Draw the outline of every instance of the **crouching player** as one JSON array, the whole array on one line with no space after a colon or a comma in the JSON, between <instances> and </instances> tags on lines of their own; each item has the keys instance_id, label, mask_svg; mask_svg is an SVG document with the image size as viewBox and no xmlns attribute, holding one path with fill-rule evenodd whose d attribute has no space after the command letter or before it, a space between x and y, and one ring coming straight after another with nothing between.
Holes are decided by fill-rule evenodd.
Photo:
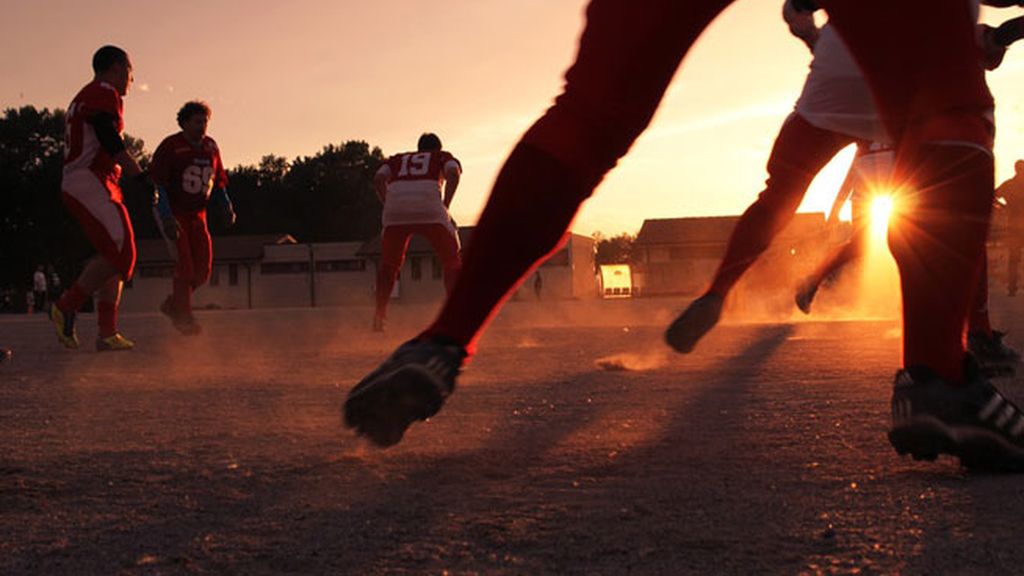
<instances>
[{"instance_id":1,"label":"crouching player","mask_svg":"<svg viewBox=\"0 0 1024 576\"><path fill-rule=\"evenodd\" d=\"M207 206L212 203L215 216L222 218L224 226L232 226L236 220L233 206L226 192L227 178L216 142L206 134L211 111L206 102L192 101L185 104L177 113L177 121L182 130L164 139L154 153L150 176L157 187L156 212L161 230L167 239L175 244L176 258L172 294L161 304L161 311L171 319L175 328L185 335L197 335L201 330L192 313L191 294L209 279L212 262L212 246L207 224Z\"/></svg>"}]
</instances>

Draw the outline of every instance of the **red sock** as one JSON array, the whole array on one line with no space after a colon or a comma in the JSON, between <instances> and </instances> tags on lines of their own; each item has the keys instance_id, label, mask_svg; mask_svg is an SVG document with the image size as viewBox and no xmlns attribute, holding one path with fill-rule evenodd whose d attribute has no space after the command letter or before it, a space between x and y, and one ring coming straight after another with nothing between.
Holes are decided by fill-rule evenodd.
<instances>
[{"instance_id":1,"label":"red sock","mask_svg":"<svg viewBox=\"0 0 1024 576\"><path fill-rule=\"evenodd\" d=\"M77 312L84 304L90 296L81 286L77 281L66 290L58 300L56 304L58 308L63 312Z\"/></svg>"},{"instance_id":2,"label":"red sock","mask_svg":"<svg viewBox=\"0 0 1024 576\"><path fill-rule=\"evenodd\" d=\"M503 301L539 261L561 245L567 230L579 206L594 189L587 186L566 167L550 155L527 144L520 144L508 158L496 181L491 196L466 249L461 271L437 320L422 336L443 336L473 351L477 336Z\"/></svg>"},{"instance_id":3,"label":"red sock","mask_svg":"<svg viewBox=\"0 0 1024 576\"><path fill-rule=\"evenodd\" d=\"M905 207L897 211L889 230L889 244L900 271L903 306L904 341L904 366L926 366L948 381L958 383L963 381L963 330L974 292L978 284L979 263L984 251L994 187L993 158L975 147L952 145L922 145L909 152L903 167L911 168L913 191L898 200Z\"/></svg>"},{"instance_id":4,"label":"red sock","mask_svg":"<svg viewBox=\"0 0 1024 576\"><path fill-rule=\"evenodd\" d=\"M99 333L100 337L105 338L113 335L117 333L117 304L111 302L99 301L97 306Z\"/></svg>"}]
</instances>

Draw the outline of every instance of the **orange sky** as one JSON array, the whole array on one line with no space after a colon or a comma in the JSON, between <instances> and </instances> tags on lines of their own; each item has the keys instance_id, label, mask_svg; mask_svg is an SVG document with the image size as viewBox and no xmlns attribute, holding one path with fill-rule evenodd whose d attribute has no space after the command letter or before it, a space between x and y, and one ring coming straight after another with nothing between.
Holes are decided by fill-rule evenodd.
<instances>
[{"instance_id":1,"label":"orange sky","mask_svg":"<svg viewBox=\"0 0 1024 576\"><path fill-rule=\"evenodd\" d=\"M105 0L79 2L40 0L7 5L0 29L6 49L0 53L0 106L65 107L75 92L90 79L91 52L106 42L120 45L132 53L137 85L126 101L127 132L144 139L149 150L176 128L174 114L186 99L206 99L215 109L209 133L220 142L226 164L254 163L271 153L291 158L316 153L324 144L362 138L389 154L411 148L422 130L436 131L464 166L464 177L452 209L459 223L474 223L501 162L524 129L550 104L572 59L586 0L298 0L286 3L262 0L165 3L149 0L128 3ZM740 0L716 21L687 58L650 129L586 205L574 228L578 233L636 231L645 218L739 213L753 200L765 177L764 164L779 125L791 109L806 75L809 53L787 31L779 16L781 1ZM997 173L1000 181L1012 174L1013 159L1024 157L1024 111L1012 87L1024 86L1024 48L1016 46L989 79L998 104ZM801 210L826 210L842 168L840 160L815 183ZM985 18L999 20L1018 12L987 11Z\"/></svg>"}]
</instances>

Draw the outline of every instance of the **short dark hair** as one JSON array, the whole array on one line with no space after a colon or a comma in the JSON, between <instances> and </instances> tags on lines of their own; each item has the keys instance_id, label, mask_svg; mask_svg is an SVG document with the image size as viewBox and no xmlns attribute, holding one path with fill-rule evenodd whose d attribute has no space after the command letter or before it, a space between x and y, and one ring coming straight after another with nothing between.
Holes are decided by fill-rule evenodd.
<instances>
[{"instance_id":1,"label":"short dark hair","mask_svg":"<svg viewBox=\"0 0 1024 576\"><path fill-rule=\"evenodd\" d=\"M177 114L177 122L179 126L184 127L184 123L196 114L202 114L208 118L211 116L211 110L208 104L202 101L189 101L183 105Z\"/></svg>"},{"instance_id":2,"label":"short dark hair","mask_svg":"<svg viewBox=\"0 0 1024 576\"><path fill-rule=\"evenodd\" d=\"M121 48L111 45L106 45L97 50L93 56L92 65L95 74L99 74L103 73L110 69L112 65L120 63L127 64L127 53Z\"/></svg>"},{"instance_id":3,"label":"short dark hair","mask_svg":"<svg viewBox=\"0 0 1024 576\"><path fill-rule=\"evenodd\" d=\"M438 151L442 150L442 143L439 137L433 133L423 133L419 138L417 145L417 149L419 152L430 151Z\"/></svg>"}]
</instances>

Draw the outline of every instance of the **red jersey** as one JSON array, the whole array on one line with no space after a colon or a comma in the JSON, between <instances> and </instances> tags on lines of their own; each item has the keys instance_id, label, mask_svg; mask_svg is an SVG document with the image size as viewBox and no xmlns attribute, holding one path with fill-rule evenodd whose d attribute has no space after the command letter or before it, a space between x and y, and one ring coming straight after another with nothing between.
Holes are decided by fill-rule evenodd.
<instances>
[{"instance_id":1,"label":"red jersey","mask_svg":"<svg viewBox=\"0 0 1024 576\"><path fill-rule=\"evenodd\" d=\"M179 132L164 139L154 153L149 175L155 184L164 188L168 194L171 207L174 212L197 212L205 209L214 188L226 188L228 181L216 142L206 135L199 145L195 146L188 142L183 133Z\"/></svg>"},{"instance_id":2,"label":"red jersey","mask_svg":"<svg viewBox=\"0 0 1024 576\"><path fill-rule=\"evenodd\" d=\"M427 151L425 152L409 152L395 155L389 158L379 171L388 175L390 179L384 205L383 218L384 226L403 224L438 223L446 223L451 219L443 203L442 192L446 169L455 168L461 172L461 167L457 159L447 151Z\"/></svg>"},{"instance_id":3,"label":"red jersey","mask_svg":"<svg viewBox=\"0 0 1024 576\"><path fill-rule=\"evenodd\" d=\"M100 144L90 120L99 113L107 113L116 119L116 129L119 134L124 131L123 108L123 101L115 88L109 84L95 80L81 89L68 108L65 119L65 155L63 173L65 177L74 172L82 170L90 171L103 181L117 182L120 176L121 169L106 150Z\"/></svg>"}]
</instances>

